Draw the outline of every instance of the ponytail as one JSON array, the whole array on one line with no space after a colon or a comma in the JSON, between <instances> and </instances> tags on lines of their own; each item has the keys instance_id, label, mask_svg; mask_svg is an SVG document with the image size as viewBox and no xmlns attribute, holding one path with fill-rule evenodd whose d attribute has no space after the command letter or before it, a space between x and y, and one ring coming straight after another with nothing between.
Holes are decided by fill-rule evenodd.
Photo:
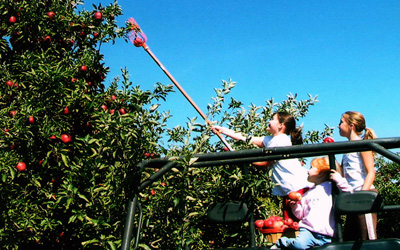
<instances>
[{"instance_id":1,"label":"ponytail","mask_svg":"<svg viewBox=\"0 0 400 250\"><path fill-rule=\"evenodd\" d=\"M298 127L294 129L290 132L290 134L292 145L301 145L303 144L302 131L302 127Z\"/></svg>"},{"instance_id":2,"label":"ponytail","mask_svg":"<svg viewBox=\"0 0 400 250\"><path fill-rule=\"evenodd\" d=\"M367 128L365 129L364 140L370 139L374 139L378 137L377 136L374 130L370 129L371 128Z\"/></svg>"}]
</instances>

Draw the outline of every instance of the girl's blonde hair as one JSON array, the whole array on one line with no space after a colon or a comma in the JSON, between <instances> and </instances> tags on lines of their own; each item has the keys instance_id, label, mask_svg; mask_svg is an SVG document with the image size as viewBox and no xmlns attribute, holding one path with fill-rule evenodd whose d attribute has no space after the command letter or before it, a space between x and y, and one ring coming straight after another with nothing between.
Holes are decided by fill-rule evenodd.
<instances>
[{"instance_id":1,"label":"girl's blonde hair","mask_svg":"<svg viewBox=\"0 0 400 250\"><path fill-rule=\"evenodd\" d=\"M342 116L346 123L350 125L354 125L356 129L356 131L360 136L365 130L364 139L373 139L377 138L376 133L371 129L366 127L366 124L364 116L360 113L355 111L346 111Z\"/></svg>"}]
</instances>

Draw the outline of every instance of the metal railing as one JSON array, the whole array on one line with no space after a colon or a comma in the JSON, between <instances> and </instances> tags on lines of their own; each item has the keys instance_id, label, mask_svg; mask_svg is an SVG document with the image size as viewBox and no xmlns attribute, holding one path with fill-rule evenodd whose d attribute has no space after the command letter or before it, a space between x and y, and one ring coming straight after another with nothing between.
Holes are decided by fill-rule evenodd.
<instances>
[{"instance_id":1,"label":"metal railing","mask_svg":"<svg viewBox=\"0 0 400 250\"><path fill-rule=\"evenodd\" d=\"M264 148L233 151L193 155L191 167L201 167L249 163L263 161L267 161L296 158L302 158L328 155L332 169L336 169L335 160L335 155L354 152L374 151L387 158L399 164L400 164L400 156L390 151L389 149L400 148L400 137L394 138L387 138L367 140L316 144L285 147ZM160 168L160 170L145 180L135 187L135 191L129 201L122 243L122 250L126 250L130 249L134 228L136 210L138 207L141 215L141 208L138 199L138 194L166 174L170 172L172 168L184 167L178 163L179 159L183 161L183 157L165 158L146 160L140 163L138 167L142 169L147 168ZM137 228L134 250L138 246L140 235L140 221ZM396 207L388 206L386 210L396 209Z\"/></svg>"}]
</instances>

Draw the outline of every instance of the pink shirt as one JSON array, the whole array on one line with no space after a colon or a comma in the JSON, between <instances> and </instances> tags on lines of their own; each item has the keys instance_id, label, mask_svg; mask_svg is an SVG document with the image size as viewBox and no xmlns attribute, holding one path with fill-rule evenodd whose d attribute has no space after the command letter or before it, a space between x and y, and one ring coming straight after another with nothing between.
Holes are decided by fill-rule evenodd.
<instances>
[{"instance_id":1,"label":"pink shirt","mask_svg":"<svg viewBox=\"0 0 400 250\"><path fill-rule=\"evenodd\" d=\"M333 211L332 192L332 184L329 180L318 185L316 185L305 193L300 201L293 208L293 214L300 220L299 227L305 228L312 232L313 232L328 236L333 237L335 232L335 220ZM353 190L343 177L337 184L339 189L346 192L350 192Z\"/></svg>"}]
</instances>

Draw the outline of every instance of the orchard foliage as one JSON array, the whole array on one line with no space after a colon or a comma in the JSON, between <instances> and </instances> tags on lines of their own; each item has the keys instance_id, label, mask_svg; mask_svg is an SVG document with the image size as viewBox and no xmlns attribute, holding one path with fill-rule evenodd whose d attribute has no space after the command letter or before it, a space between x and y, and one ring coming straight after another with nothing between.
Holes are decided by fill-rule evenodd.
<instances>
[{"instance_id":1,"label":"orchard foliage","mask_svg":"<svg viewBox=\"0 0 400 250\"><path fill-rule=\"evenodd\" d=\"M140 245L143 249L150 249L154 248L165 249L173 247L181 249L188 245L192 249L203 249L229 247L243 247L249 241L247 225L213 225L206 221L207 208L218 202L235 201L246 201L252 204L251 208L256 219L264 219L274 215L281 215L281 200L271 193L273 184L269 172L260 170L250 164L246 165L229 165L200 168L190 167L190 156L197 153L219 152L225 150L223 145L203 122L193 118L187 122L186 127L180 126L168 131L170 138L169 150L166 155L175 156L186 156L187 161L181 161L184 168L176 169L156 182L147 190L140 194L143 210L144 221L142 231ZM288 94L287 99L278 103L271 99L267 100L265 106L256 106L252 104L246 108L241 101L231 98L227 98L236 83L231 81L223 81L221 89L215 89L216 96L212 98L213 102L208 107L208 118L213 121L249 135L261 136L267 134L266 127L272 114L279 110L285 110L291 113L299 120L307 115L309 109L317 102L317 98L310 95L306 100L298 100L296 95ZM377 170L376 186L387 204L400 204L398 192L398 165L379 158L376 162ZM386 238L394 236L398 238L398 219L391 220L393 213L381 214L378 229L379 237ZM333 129L326 125L319 131L303 131L305 143L321 143L323 138L332 135ZM255 147L246 142L236 141L227 139L233 148L237 150ZM257 246L267 246L271 244L262 233L257 233ZM147 169L143 174L143 178L147 178L158 170Z\"/></svg>"},{"instance_id":2,"label":"orchard foliage","mask_svg":"<svg viewBox=\"0 0 400 250\"><path fill-rule=\"evenodd\" d=\"M167 115L158 111L159 101L164 101L171 87L157 84L153 91L144 91L130 83L126 69L122 73L122 87L116 78L106 89L104 83L108 70L103 61L103 56L100 52L100 45L124 36L125 29L117 27L115 17L121 14L121 9L116 3L106 7L94 6L93 10L76 12L75 1L22 1L1 1L0 38L0 188L0 245L2 249L49 249L82 248L115 249L120 243L121 239L124 209L127 202L127 193L135 178L135 166L145 158L145 152L159 152L156 145L163 132Z\"/></svg>"},{"instance_id":3,"label":"orchard foliage","mask_svg":"<svg viewBox=\"0 0 400 250\"><path fill-rule=\"evenodd\" d=\"M400 168L399 164L394 163L380 156L376 161L377 171L376 177L375 186L378 191L383 198L385 205L400 205L400 174L399 170ZM400 238L400 214L396 211L389 211L391 212L379 213L378 216L378 226L377 230L379 238Z\"/></svg>"},{"instance_id":4,"label":"orchard foliage","mask_svg":"<svg viewBox=\"0 0 400 250\"><path fill-rule=\"evenodd\" d=\"M281 211L280 199L271 194L273 184L268 171L260 170L249 164L245 165L215 166L207 168L196 168L190 167L189 161L191 154L200 153L219 152L225 150L223 145L204 122L193 118L187 122L186 127L180 126L168 130L170 140L168 156L186 156L187 162L183 161L184 168L176 169L172 172L153 184L151 188L140 194L142 201L144 220L140 247L166 249L171 246L182 248L187 244L193 249L200 249L241 246L245 245L248 241L248 229L239 225L210 225L206 220L207 209L212 205L219 202L244 200L252 204L252 208L256 218L266 218L273 215L280 215ZM268 134L267 129L268 123L273 113L279 110L284 110L294 115L297 120L306 116L310 107L317 103L317 98L310 95L304 100L298 100L296 95L289 94L286 100L279 103L273 99L267 100L265 106L256 106L252 104L246 108L242 102L232 98L227 98L237 83L230 81L222 81L222 89L215 89L216 96L212 98L212 102L208 107L207 115L210 121L217 121L221 124L248 135L260 136ZM322 138L332 134L332 129L326 126L324 132L307 133L307 141L320 143ZM235 150L254 148L251 144L227 139ZM262 235L258 235L258 245L267 244ZM148 169L142 176L147 179L155 170Z\"/></svg>"},{"instance_id":5,"label":"orchard foliage","mask_svg":"<svg viewBox=\"0 0 400 250\"><path fill-rule=\"evenodd\" d=\"M128 200L138 184L159 170L150 168L139 172L138 164L144 160L160 156L172 157L181 156L182 168L175 169L138 195L144 211L140 248L179 249L189 244L193 249L241 246L248 241L247 230L237 226L217 226L208 224L205 220L207 208L216 202L244 200L249 201L256 218L264 218L280 214L280 200L271 194L272 184L269 173L249 165L214 166L200 169L190 167L189 160L193 154L223 151L224 147L203 120L191 119L184 125L173 128L165 127L170 114L159 110L160 101L165 101L173 86L157 83L153 90L142 90L130 82L127 70L122 70L122 79L116 78L105 85L108 70L100 50L102 43L113 43L116 38L124 38L129 29L117 26L114 18L123 13L116 2L106 7L95 6L90 10L77 11L77 0L10 1L0 1L0 245L1 249L116 249L120 247ZM296 94L289 94L285 100L277 103L272 97L262 107L251 104L247 107L242 101L227 97L236 84L230 80L222 82L222 88L215 90L216 95L207 108L208 120L251 136L267 135L268 122L274 112L284 110L294 115L298 122L306 116L310 108L317 102L317 98L310 95L304 100L299 100ZM381 161L377 177L377 188L385 195L396 201L398 178L397 165ZM332 134L332 129L326 125L319 131L303 131L306 143L315 143ZM228 140L235 150L254 147L248 143ZM262 235L258 234L258 245L266 244Z\"/></svg>"}]
</instances>

